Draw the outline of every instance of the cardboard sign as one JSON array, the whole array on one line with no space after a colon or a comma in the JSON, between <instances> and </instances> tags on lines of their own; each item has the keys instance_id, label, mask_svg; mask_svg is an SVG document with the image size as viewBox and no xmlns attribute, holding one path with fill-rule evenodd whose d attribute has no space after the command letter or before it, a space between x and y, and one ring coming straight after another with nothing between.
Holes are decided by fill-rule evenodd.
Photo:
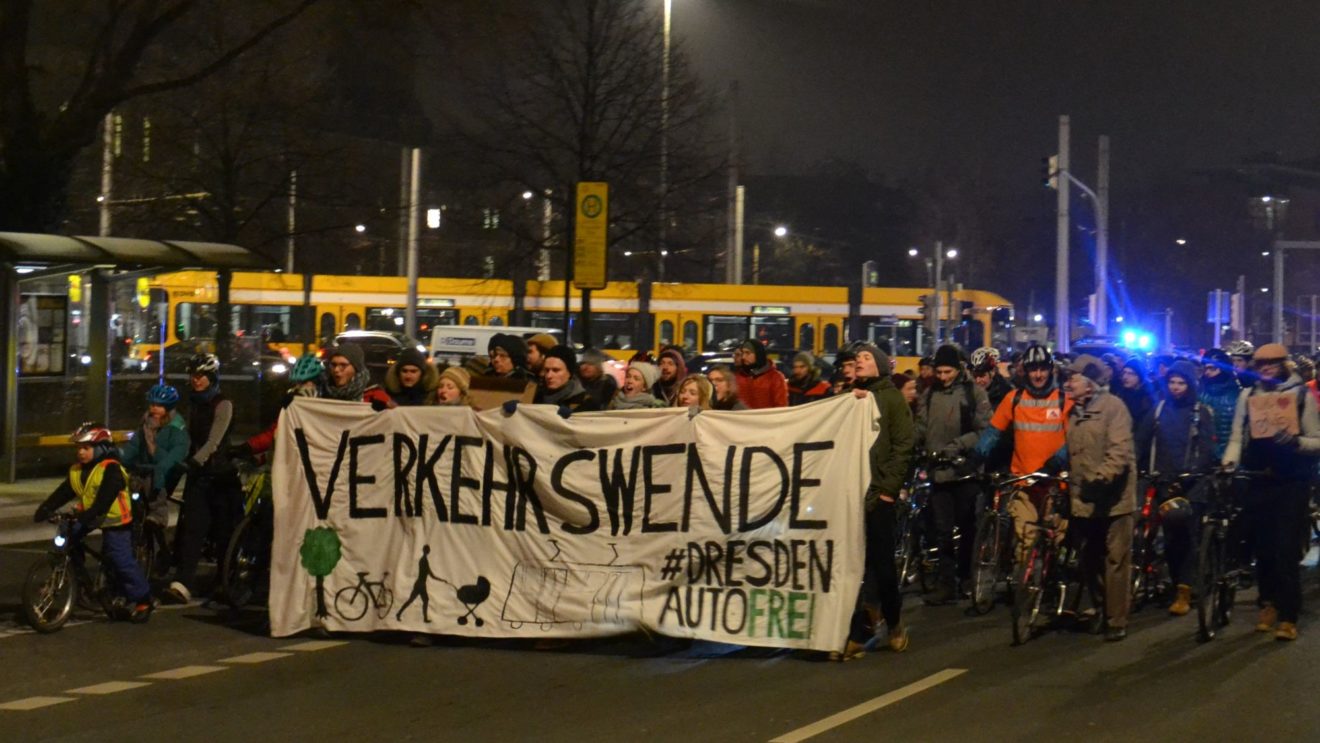
<instances>
[{"instance_id":1,"label":"cardboard sign","mask_svg":"<svg viewBox=\"0 0 1320 743\"><path fill-rule=\"evenodd\" d=\"M1248 414L1252 439L1261 439L1272 438L1280 432L1296 435L1300 435L1300 427L1298 411L1298 396L1295 392L1257 393L1248 397Z\"/></svg>"},{"instance_id":2,"label":"cardboard sign","mask_svg":"<svg viewBox=\"0 0 1320 743\"><path fill-rule=\"evenodd\" d=\"M498 408L506 401L515 400L522 404L529 404L534 400L536 385L529 381L483 376L475 376L470 379L469 398L471 407L478 411Z\"/></svg>"}]
</instances>

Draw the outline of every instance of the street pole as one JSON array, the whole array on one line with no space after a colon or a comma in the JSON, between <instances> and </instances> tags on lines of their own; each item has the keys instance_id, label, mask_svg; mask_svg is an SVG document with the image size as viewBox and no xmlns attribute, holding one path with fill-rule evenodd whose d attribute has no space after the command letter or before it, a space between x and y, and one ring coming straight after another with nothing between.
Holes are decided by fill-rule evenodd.
<instances>
[{"instance_id":1,"label":"street pole","mask_svg":"<svg viewBox=\"0 0 1320 743\"><path fill-rule=\"evenodd\" d=\"M733 273L731 283L739 285L743 284L745 225L745 186L738 185L736 189Z\"/></svg>"},{"instance_id":2,"label":"street pole","mask_svg":"<svg viewBox=\"0 0 1320 743\"><path fill-rule=\"evenodd\" d=\"M113 111L105 116L103 126L103 144L99 214L99 236L105 237L110 235L111 229L111 219L110 204L113 186L114 138L114 115Z\"/></svg>"},{"instance_id":3,"label":"street pole","mask_svg":"<svg viewBox=\"0 0 1320 743\"><path fill-rule=\"evenodd\" d=\"M1246 340L1247 316L1248 312L1246 290L1246 280L1245 275L1239 275L1236 285L1236 293L1238 297L1238 313L1232 319L1233 330L1237 339L1242 340Z\"/></svg>"},{"instance_id":4,"label":"street pole","mask_svg":"<svg viewBox=\"0 0 1320 743\"><path fill-rule=\"evenodd\" d=\"M398 247L396 259L397 264L396 275L405 276L407 271L407 258L405 248L408 236L408 222L410 213L408 204L411 191L410 177L411 173L411 159L410 148L400 147L398 214L398 232L396 244ZM382 264L381 272L383 276L384 272ZM382 263L383 265L383 246L382 248Z\"/></svg>"},{"instance_id":5,"label":"street pole","mask_svg":"<svg viewBox=\"0 0 1320 743\"><path fill-rule=\"evenodd\" d=\"M935 268L931 299L929 324L930 346L938 347L939 341L942 275L944 252L942 241L937 241L935 245L934 264Z\"/></svg>"},{"instance_id":6,"label":"street pole","mask_svg":"<svg viewBox=\"0 0 1320 743\"><path fill-rule=\"evenodd\" d=\"M726 190L727 208L725 263L725 283L734 284L740 283L737 279L739 268L736 263L738 257L739 209L737 107L738 81L731 81L728 88L727 104L729 111L729 164Z\"/></svg>"},{"instance_id":7,"label":"street pole","mask_svg":"<svg viewBox=\"0 0 1320 743\"><path fill-rule=\"evenodd\" d=\"M1273 282L1273 317L1272 338L1275 343L1284 343L1284 309L1283 305L1284 277L1284 269L1285 263L1283 246L1276 242L1273 249L1273 267L1274 271Z\"/></svg>"},{"instance_id":8,"label":"street pole","mask_svg":"<svg viewBox=\"0 0 1320 743\"><path fill-rule=\"evenodd\" d=\"M1216 289L1214 295L1214 306L1215 310L1213 316L1214 320L1213 347L1217 348L1221 347L1222 337L1222 330L1223 324L1221 310L1224 306L1223 301L1223 296L1226 292L1222 290Z\"/></svg>"},{"instance_id":9,"label":"street pole","mask_svg":"<svg viewBox=\"0 0 1320 743\"><path fill-rule=\"evenodd\" d=\"M667 248L667 239L668 217L666 208L668 180L668 138L670 79L670 61L672 0L664 0L662 76L661 123L660 142L660 191L659 198L660 234L659 247L657 251L657 281L664 281L665 273L665 252Z\"/></svg>"},{"instance_id":10,"label":"street pole","mask_svg":"<svg viewBox=\"0 0 1320 743\"><path fill-rule=\"evenodd\" d=\"M417 332L417 313L419 266L418 246L419 216L420 148L411 148L409 199L407 209L408 226L407 235L407 301L405 315L405 333L410 337Z\"/></svg>"},{"instance_id":11,"label":"street pole","mask_svg":"<svg viewBox=\"0 0 1320 743\"><path fill-rule=\"evenodd\" d=\"M1097 186L1097 207L1096 272L1096 317L1092 318L1095 331L1098 335L1108 335L1107 282L1109 202L1109 170L1110 148L1109 137L1102 135L1099 139L1099 152Z\"/></svg>"},{"instance_id":12,"label":"street pole","mask_svg":"<svg viewBox=\"0 0 1320 743\"><path fill-rule=\"evenodd\" d=\"M1172 323L1173 309L1166 307L1164 320L1165 328L1164 336L1165 350L1169 352L1173 352L1172 327Z\"/></svg>"},{"instance_id":13,"label":"street pole","mask_svg":"<svg viewBox=\"0 0 1320 743\"><path fill-rule=\"evenodd\" d=\"M295 268L295 257L296 241L295 237L296 225L297 179L297 170L290 171L289 181L287 213L287 231L285 265L285 272L292 274Z\"/></svg>"},{"instance_id":14,"label":"street pole","mask_svg":"<svg viewBox=\"0 0 1320 743\"><path fill-rule=\"evenodd\" d=\"M1067 353L1070 347L1071 321L1069 294L1069 253L1070 237L1069 200L1069 139L1070 121L1068 115L1060 115L1058 127L1057 224L1056 251L1056 308L1055 312L1056 334L1056 350Z\"/></svg>"},{"instance_id":15,"label":"street pole","mask_svg":"<svg viewBox=\"0 0 1320 743\"><path fill-rule=\"evenodd\" d=\"M549 281L551 276L551 260L549 247L551 242L551 226L553 215L553 207L550 197L551 193L547 190L543 196L542 203L541 247L538 252L537 263L537 275L538 281Z\"/></svg>"}]
</instances>

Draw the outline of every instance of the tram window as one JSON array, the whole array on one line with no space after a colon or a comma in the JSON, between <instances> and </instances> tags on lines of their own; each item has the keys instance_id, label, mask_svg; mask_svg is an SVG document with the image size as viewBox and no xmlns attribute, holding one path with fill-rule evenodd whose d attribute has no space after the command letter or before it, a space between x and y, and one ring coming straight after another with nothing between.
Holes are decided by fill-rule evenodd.
<instances>
[{"instance_id":1,"label":"tram window","mask_svg":"<svg viewBox=\"0 0 1320 743\"><path fill-rule=\"evenodd\" d=\"M658 345L663 346L672 344L674 337L674 323L668 320L664 320L660 324L659 338Z\"/></svg>"},{"instance_id":2,"label":"tram window","mask_svg":"<svg viewBox=\"0 0 1320 743\"><path fill-rule=\"evenodd\" d=\"M918 334L920 330L920 324L912 320L892 320L884 323L870 322L866 325L865 336L871 343L887 342L894 356L915 356L920 355L921 349L918 344Z\"/></svg>"},{"instance_id":3,"label":"tram window","mask_svg":"<svg viewBox=\"0 0 1320 743\"><path fill-rule=\"evenodd\" d=\"M204 338L214 338L217 324L215 306L210 304L180 303L176 311L176 336L181 340Z\"/></svg>"},{"instance_id":4,"label":"tram window","mask_svg":"<svg viewBox=\"0 0 1320 743\"><path fill-rule=\"evenodd\" d=\"M831 323L827 323L824 328L823 340L824 352L836 352L839 348L839 332L837 326Z\"/></svg>"},{"instance_id":5,"label":"tram window","mask_svg":"<svg viewBox=\"0 0 1320 743\"><path fill-rule=\"evenodd\" d=\"M988 344L984 325L981 321L974 319L966 319L957 327L953 331L953 336L956 342L966 349L974 349Z\"/></svg>"},{"instance_id":6,"label":"tram window","mask_svg":"<svg viewBox=\"0 0 1320 743\"><path fill-rule=\"evenodd\" d=\"M771 349L781 349L788 350L794 348L794 322L791 317L775 316L753 316L750 323L751 327L751 337L759 341Z\"/></svg>"},{"instance_id":7,"label":"tram window","mask_svg":"<svg viewBox=\"0 0 1320 743\"><path fill-rule=\"evenodd\" d=\"M814 351L814 340L815 332L813 324L809 323L803 323L799 330L799 350Z\"/></svg>"},{"instance_id":8,"label":"tram window","mask_svg":"<svg viewBox=\"0 0 1320 743\"><path fill-rule=\"evenodd\" d=\"M377 307L368 307L366 315L366 330L388 332L404 332L406 313L405 308ZM418 338L429 337L429 329L435 326L452 326L458 324L458 311L454 309L447 309L427 307L417 307L416 312L416 326L411 336Z\"/></svg>"},{"instance_id":9,"label":"tram window","mask_svg":"<svg viewBox=\"0 0 1320 743\"><path fill-rule=\"evenodd\" d=\"M488 324L492 326L503 326L504 324L503 317L495 316L491 317Z\"/></svg>"},{"instance_id":10,"label":"tram window","mask_svg":"<svg viewBox=\"0 0 1320 743\"><path fill-rule=\"evenodd\" d=\"M469 326L474 326L480 324L479 318L475 315L467 315L464 321L464 325Z\"/></svg>"},{"instance_id":11,"label":"tram window","mask_svg":"<svg viewBox=\"0 0 1320 743\"><path fill-rule=\"evenodd\" d=\"M356 313L349 313L345 319L345 330L358 330L362 329L362 324L360 316Z\"/></svg>"},{"instance_id":12,"label":"tram window","mask_svg":"<svg viewBox=\"0 0 1320 743\"><path fill-rule=\"evenodd\" d=\"M686 350L690 352L695 352L698 347L698 324L694 321L684 321L683 328L683 345Z\"/></svg>"},{"instance_id":13,"label":"tram window","mask_svg":"<svg viewBox=\"0 0 1320 743\"><path fill-rule=\"evenodd\" d=\"M748 317L742 316L705 315L704 351L724 351L731 350L748 337Z\"/></svg>"},{"instance_id":14,"label":"tram window","mask_svg":"<svg viewBox=\"0 0 1320 743\"><path fill-rule=\"evenodd\" d=\"M322 345L329 345L333 340L336 335L336 319L334 314L326 312L321 314L319 322L319 337Z\"/></svg>"},{"instance_id":15,"label":"tram window","mask_svg":"<svg viewBox=\"0 0 1320 743\"><path fill-rule=\"evenodd\" d=\"M243 305L235 307L238 311L233 328L237 335L252 337L259 337L268 342L279 343L285 342L292 331L293 308L289 306L257 305Z\"/></svg>"}]
</instances>

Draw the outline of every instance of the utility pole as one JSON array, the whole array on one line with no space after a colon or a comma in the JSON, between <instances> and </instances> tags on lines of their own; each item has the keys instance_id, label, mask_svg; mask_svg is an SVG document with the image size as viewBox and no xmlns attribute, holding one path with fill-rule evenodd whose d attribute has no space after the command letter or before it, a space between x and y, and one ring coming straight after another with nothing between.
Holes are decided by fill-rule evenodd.
<instances>
[{"instance_id":1,"label":"utility pole","mask_svg":"<svg viewBox=\"0 0 1320 743\"><path fill-rule=\"evenodd\" d=\"M739 193L737 108L738 85L737 81L731 81L728 88L727 104L729 113L729 162L726 195L727 220L726 228L725 271L724 282L730 284L739 283L740 266L735 263L739 257L739 234L740 230Z\"/></svg>"},{"instance_id":2,"label":"utility pole","mask_svg":"<svg viewBox=\"0 0 1320 743\"><path fill-rule=\"evenodd\" d=\"M417 315L419 264L418 247L419 209L420 155L420 148L411 148L409 198L407 208L407 299L405 315L405 332L410 338L417 330Z\"/></svg>"},{"instance_id":3,"label":"utility pole","mask_svg":"<svg viewBox=\"0 0 1320 743\"><path fill-rule=\"evenodd\" d=\"M1056 308L1055 312L1056 334L1056 350L1066 353L1070 350L1071 318L1069 296L1069 256L1070 234L1069 201L1069 148L1070 120L1068 115L1061 115L1059 119L1058 132L1057 227L1056 250Z\"/></svg>"},{"instance_id":4,"label":"utility pole","mask_svg":"<svg viewBox=\"0 0 1320 743\"><path fill-rule=\"evenodd\" d=\"M745 215L745 186L739 184L736 189L735 212L735 226L734 243L733 272L730 283L741 285L744 281L743 271L744 267Z\"/></svg>"},{"instance_id":5,"label":"utility pole","mask_svg":"<svg viewBox=\"0 0 1320 743\"><path fill-rule=\"evenodd\" d=\"M105 116L103 126L103 150L101 176L101 191L99 201L99 236L105 237L110 235L111 229L111 218L110 205L113 187L113 172L115 132L115 115L113 111Z\"/></svg>"},{"instance_id":6,"label":"utility pole","mask_svg":"<svg viewBox=\"0 0 1320 743\"><path fill-rule=\"evenodd\" d=\"M1109 136L1101 135L1099 141L1096 211L1097 234L1096 239L1096 268L1095 272L1096 284L1096 317L1091 318L1097 335L1108 335L1107 280L1109 201L1109 167L1110 149Z\"/></svg>"},{"instance_id":7,"label":"utility pole","mask_svg":"<svg viewBox=\"0 0 1320 743\"><path fill-rule=\"evenodd\" d=\"M295 268L296 230L297 177L297 169L290 171L288 192L287 215L287 231L285 265L285 272L292 274Z\"/></svg>"},{"instance_id":8,"label":"utility pole","mask_svg":"<svg viewBox=\"0 0 1320 743\"><path fill-rule=\"evenodd\" d=\"M935 245L934 266L934 278L929 309L928 326L928 333L931 339L930 343L932 347L938 347L939 343L941 311L941 297L944 250L942 241L937 241Z\"/></svg>"}]
</instances>

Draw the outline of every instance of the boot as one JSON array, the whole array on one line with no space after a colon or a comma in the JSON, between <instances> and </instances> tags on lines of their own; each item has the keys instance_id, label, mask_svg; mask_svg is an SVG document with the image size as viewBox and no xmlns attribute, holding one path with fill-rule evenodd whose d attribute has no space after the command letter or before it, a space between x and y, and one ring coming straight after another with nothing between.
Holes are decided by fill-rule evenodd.
<instances>
[{"instance_id":1,"label":"boot","mask_svg":"<svg viewBox=\"0 0 1320 743\"><path fill-rule=\"evenodd\" d=\"M1294 622L1280 622L1274 636L1277 641L1295 641L1298 636L1298 631Z\"/></svg>"},{"instance_id":2,"label":"boot","mask_svg":"<svg viewBox=\"0 0 1320 743\"><path fill-rule=\"evenodd\" d=\"M1265 603L1258 614L1258 620L1255 629L1259 632L1268 632L1274 630L1275 626L1278 621L1278 614L1277 609L1271 604Z\"/></svg>"},{"instance_id":3,"label":"boot","mask_svg":"<svg viewBox=\"0 0 1320 743\"><path fill-rule=\"evenodd\" d=\"M1176 585L1177 592L1176 597L1168 610L1170 615L1179 616L1186 615L1190 610L1191 593L1190 586L1183 584Z\"/></svg>"},{"instance_id":4,"label":"boot","mask_svg":"<svg viewBox=\"0 0 1320 743\"><path fill-rule=\"evenodd\" d=\"M903 652L908 648L909 642L909 636L905 626L901 623L889 629L888 636L888 644L891 650L895 652Z\"/></svg>"},{"instance_id":5,"label":"boot","mask_svg":"<svg viewBox=\"0 0 1320 743\"><path fill-rule=\"evenodd\" d=\"M948 558L941 558L938 568L938 583L935 589L923 596L924 603L931 606L947 605L956 601L956 572L952 561Z\"/></svg>"}]
</instances>

